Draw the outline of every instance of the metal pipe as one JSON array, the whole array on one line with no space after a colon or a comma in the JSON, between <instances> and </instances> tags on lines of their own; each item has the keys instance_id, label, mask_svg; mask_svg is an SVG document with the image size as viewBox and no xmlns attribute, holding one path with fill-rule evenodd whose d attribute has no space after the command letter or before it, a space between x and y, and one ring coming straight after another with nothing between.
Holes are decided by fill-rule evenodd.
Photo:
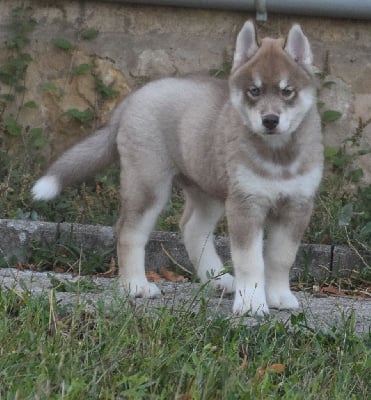
<instances>
[{"instance_id":1,"label":"metal pipe","mask_svg":"<svg viewBox=\"0 0 371 400\"><path fill-rule=\"evenodd\" d=\"M230 10L256 12L261 16L264 14L264 9L269 13L290 14L299 15L329 17L339 18L362 19L371 19L371 0L309 0L305 1L301 0L101 0L103 1L125 3L183 7L204 8L210 8Z\"/></svg>"}]
</instances>

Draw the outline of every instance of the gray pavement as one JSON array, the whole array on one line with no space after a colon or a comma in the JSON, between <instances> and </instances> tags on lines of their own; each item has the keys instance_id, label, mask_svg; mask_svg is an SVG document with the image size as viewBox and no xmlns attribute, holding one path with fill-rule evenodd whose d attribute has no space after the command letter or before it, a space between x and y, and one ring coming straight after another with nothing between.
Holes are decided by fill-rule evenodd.
<instances>
[{"instance_id":1,"label":"gray pavement","mask_svg":"<svg viewBox=\"0 0 371 400\"><path fill-rule=\"evenodd\" d=\"M108 305L122 307L122 296L118 290L117 279L100 277L96 278L81 277L79 289L76 283L80 278L67 274L32 272L28 270L22 271L12 268L0 268L0 287L19 291L28 290L35 294L49 296L52 289L51 277L75 285L72 292L60 292L53 290L57 300L62 304L75 304L77 301L87 307L93 309L98 301L103 301ZM365 299L346 297L323 297L319 298L303 292L295 292L300 304L300 309L295 314L303 312L309 325L316 330L327 330L333 327L342 327L354 315L355 331L359 334L367 334L371 329L371 299ZM181 283L166 282L158 284L164 295L159 299L130 299L125 304L150 311L157 307L167 307L175 312L179 310L197 311L201 303L206 305L210 315L221 315L227 318L236 318L231 313L233 301L232 296L224 296L220 293L207 288L202 288L200 284L194 283ZM270 318L276 319L285 322L290 320L291 312L285 311L271 310ZM259 323L254 317L243 317L243 322L250 326ZM91 283L90 288L86 288L86 282Z\"/></svg>"}]
</instances>

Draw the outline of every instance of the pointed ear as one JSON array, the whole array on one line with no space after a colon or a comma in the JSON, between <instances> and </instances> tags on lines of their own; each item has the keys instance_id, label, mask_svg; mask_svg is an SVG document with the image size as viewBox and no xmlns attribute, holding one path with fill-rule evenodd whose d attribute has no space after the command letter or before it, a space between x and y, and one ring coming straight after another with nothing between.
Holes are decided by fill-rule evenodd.
<instances>
[{"instance_id":1,"label":"pointed ear","mask_svg":"<svg viewBox=\"0 0 371 400\"><path fill-rule=\"evenodd\" d=\"M287 37L285 47L286 52L299 64L311 65L313 62L313 57L311 49L309 42L307 38L302 31L300 25L294 24L290 30Z\"/></svg>"},{"instance_id":2,"label":"pointed ear","mask_svg":"<svg viewBox=\"0 0 371 400\"><path fill-rule=\"evenodd\" d=\"M237 37L235 51L233 61L232 70L235 70L244 64L255 54L258 49L255 26L252 21L247 21L242 28Z\"/></svg>"}]
</instances>

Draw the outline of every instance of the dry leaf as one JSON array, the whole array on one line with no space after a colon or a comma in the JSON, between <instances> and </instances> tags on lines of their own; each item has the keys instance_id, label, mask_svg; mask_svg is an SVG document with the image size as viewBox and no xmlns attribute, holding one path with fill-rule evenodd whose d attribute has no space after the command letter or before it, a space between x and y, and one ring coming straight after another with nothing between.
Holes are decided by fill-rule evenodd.
<instances>
[{"instance_id":1,"label":"dry leaf","mask_svg":"<svg viewBox=\"0 0 371 400\"><path fill-rule=\"evenodd\" d=\"M320 242L322 244L329 244L331 243L331 239L329 235L327 235L327 234L323 236Z\"/></svg>"},{"instance_id":2,"label":"dry leaf","mask_svg":"<svg viewBox=\"0 0 371 400\"><path fill-rule=\"evenodd\" d=\"M160 276L157 272L153 271L148 271L146 272L146 276L148 280L148 281L153 282L163 282L166 280Z\"/></svg>"},{"instance_id":3,"label":"dry leaf","mask_svg":"<svg viewBox=\"0 0 371 400\"><path fill-rule=\"evenodd\" d=\"M262 380L266 372L281 373L283 373L285 369L285 365L283 364L278 363L276 364L272 364L268 366L266 367L268 368L260 367L257 370L257 374L256 378L259 380Z\"/></svg>"},{"instance_id":4,"label":"dry leaf","mask_svg":"<svg viewBox=\"0 0 371 400\"><path fill-rule=\"evenodd\" d=\"M313 293L319 293L320 289L319 285L313 285L312 287Z\"/></svg>"},{"instance_id":5,"label":"dry leaf","mask_svg":"<svg viewBox=\"0 0 371 400\"><path fill-rule=\"evenodd\" d=\"M278 363L276 364L271 364L271 365L267 367L267 371L272 372L279 373L283 373L285 369L285 365L283 364Z\"/></svg>"},{"instance_id":6,"label":"dry leaf","mask_svg":"<svg viewBox=\"0 0 371 400\"><path fill-rule=\"evenodd\" d=\"M111 257L109 268L109 270L107 272L113 275L115 274L117 268L116 267L116 262L114 257Z\"/></svg>"},{"instance_id":7,"label":"dry leaf","mask_svg":"<svg viewBox=\"0 0 371 400\"><path fill-rule=\"evenodd\" d=\"M16 262L15 266L16 268L17 269L21 271L24 271L25 270L25 266L20 262Z\"/></svg>"},{"instance_id":8,"label":"dry leaf","mask_svg":"<svg viewBox=\"0 0 371 400\"><path fill-rule=\"evenodd\" d=\"M173 282L183 282L185 281L185 277L181 275L177 275L177 274L171 271L164 267L160 269L160 271L165 278L167 280Z\"/></svg>"},{"instance_id":9,"label":"dry leaf","mask_svg":"<svg viewBox=\"0 0 371 400\"><path fill-rule=\"evenodd\" d=\"M66 272L66 268L61 266L57 266L59 265L56 266L53 268L53 272L58 273L64 273Z\"/></svg>"},{"instance_id":10,"label":"dry leaf","mask_svg":"<svg viewBox=\"0 0 371 400\"><path fill-rule=\"evenodd\" d=\"M332 294L339 294L339 292L337 288L332 285L328 285L330 286L325 286L321 288L321 292L323 293Z\"/></svg>"},{"instance_id":11,"label":"dry leaf","mask_svg":"<svg viewBox=\"0 0 371 400\"><path fill-rule=\"evenodd\" d=\"M259 380L263 379L264 375L266 371L267 370L263 367L259 367L257 370L257 377Z\"/></svg>"},{"instance_id":12,"label":"dry leaf","mask_svg":"<svg viewBox=\"0 0 371 400\"><path fill-rule=\"evenodd\" d=\"M178 397L176 397L180 400L190 400L194 398L191 393L189 389L186 393L182 394Z\"/></svg>"},{"instance_id":13,"label":"dry leaf","mask_svg":"<svg viewBox=\"0 0 371 400\"><path fill-rule=\"evenodd\" d=\"M239 367L239 370L242 370L246 368L248 364L248 359L247 354L244 354L243 360Z\"/></svg>"},{"instance_id":14,"label":"dry leaf","mask_svg":"<svg viewBox=\"0 0 371 400\"><path fill-rule=\"evenodd\" d=\"M371 292L370 288L366 288L365 290L358 290L346 291L346 294L353 297L367 298L371 298Z\"/></svg>"},{"instance_id":15,"label":"dry leaf","mask_svg":"<svg viewBox=\"0 0 371 400\"><path fill-rule=\"evenodd\" d=\"M93 207L94 203L93 197L89 196L85 191L82 196L85 201L89 207Z\"/></svg>"},{"instance_id":16,"label":"dry leaf","mask_svg":"<svg viewBox=\"0 0 371 400\"><path fill-rule=\"evenodd\" d=\"M114 277L116 273L116 262L114 257L111 257L110 263L109 265L109 269L106 271L105 272L96 274L96 276L103 277Z\"/></svg>"}]
</instances>

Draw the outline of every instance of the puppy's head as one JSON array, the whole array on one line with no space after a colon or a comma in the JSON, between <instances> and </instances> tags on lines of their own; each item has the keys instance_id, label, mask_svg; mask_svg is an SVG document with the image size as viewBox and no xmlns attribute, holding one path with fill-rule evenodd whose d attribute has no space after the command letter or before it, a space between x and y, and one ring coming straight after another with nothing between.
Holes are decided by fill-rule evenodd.
<instances>
[{"instance_id":1,"label":"puppy's head","mask_svg":"<svg viewBox=\"0 0 371 400\"><path fill-rule=\"evenodd\" d=\"M309 43L299 25L294 25L289 32L285 43L280 39L264 38L258 46L254 24L249 21L244 25L237 38L236 47L231 74L229 81L232 104L239 113L245 125L255 134L260 136L273 145L285 144L298 127L315 102L316 88L311 70L313 56Z\"/></svg>"}]
</instances>

